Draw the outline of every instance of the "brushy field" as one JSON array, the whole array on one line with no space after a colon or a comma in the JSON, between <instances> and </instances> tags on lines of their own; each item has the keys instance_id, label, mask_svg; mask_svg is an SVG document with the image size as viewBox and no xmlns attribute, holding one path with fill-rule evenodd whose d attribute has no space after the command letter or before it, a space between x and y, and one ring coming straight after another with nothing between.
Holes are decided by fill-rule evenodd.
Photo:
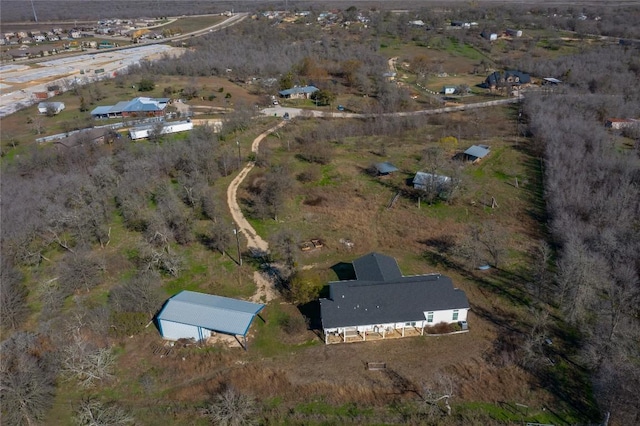
<instances>
[{"instance_id":1,"label":"brushy field","mask_svg":"<svg viewBox=\"0 0 640 426\"><path fill-rule=\"evenodd\" d=\"M294 234L298 243L319 238L325 246L309 252L296 251L297 266L325 282L339 279L332 267L375 250L396 258L404 275L438 272L450 276L457 287L465 291L470 301L469 333L443 337L428 336L384 341L325 346L315 326L318 320L318 306L294 306L283 297L270 303L252 326L246 353L237 344L208 347L164 344L152 323L137 335L115 339L118 358L115 377L96 391L104 401L116 401L135 414L137 424L207 424L201 412L212 396L229 386L258 400L265 424L420 424L421 396L442 374L454 381L455 395L451 402L456 420L468 425L513 422L570 424L580 420L579 413L592 409L588 394L565 399L569 389L588 389L582 371L566 357L535 376L514 354L534 323L530 311L536 300L526 288L531 280L530 266L537 241L545 235L540 162L530 151L530 142L516 135L517 106L485 109L421 119L419 125L379 135L339 136L349 120L297 119L263 142L270 164L285 166L291 186L277 220L249 218L259 234L268 239L283 229ZM253 272L258 265L248 262L238 268L234 253L216 254L196 241L181 251L186 268L179 278L164 277L163 286L167 296L186 289L244 298L254 293ZM478 164L459 163L460 186L454 199L429 203L409 196L409 183L417 171L425 171L424 154L430 148L441 148L447 162L473 144L489 144L492 153ZM180 90L194 84L203 94L191 104L230 108L234 102L260 103L262 99L223 79L159 77L155 89L144 96L162 96L167 86ZM455 250L477 227L489 224L497 234L502 251L499 267L484 271L456 256ZM479 79L469 71L479 62L478 52L446 41L436 53L452 75L446 84ZM112 278L114 284L133 268L128 259L136 237L114 219L111 244L104 251L122 267ZM33 107L2 120L3 149L9 140L18 141L11 156L34 144L26 122L34 113ZM70 424L71 401L79 401L84 395L69 383L62 383L50 419L52 424ZM324 165L304 161L298 141L321 133L337 135L314 141L327 146L331 157ZM104 97L94 105L104 105L141 95L133 86L136 82L128 79L125 84L101 83ZM68 108L56 118L47 119L47 133L60 131L63 121L81 120L78 96L68 93L59 98ZM251 214L251 182L260 181L269 170L257 166L238 193L246 213ZM367 172L372 163L390 161L400 170L390 176L376 177ZM246 159L251 140L275 118L237 137ZM406 50L391 44L385 53L407 59L430 48L419 46ZM233 175L216 182L217 196L224 201L226 188ZM387 371L368 371L363 367L369 361L386 362ZM299 179L300 174L315 168L313 180ZM557 329L554 340L559 347L564 330ZM96 304L106 296L103 288L95 296Z\"/></svg>"}]
</instances>

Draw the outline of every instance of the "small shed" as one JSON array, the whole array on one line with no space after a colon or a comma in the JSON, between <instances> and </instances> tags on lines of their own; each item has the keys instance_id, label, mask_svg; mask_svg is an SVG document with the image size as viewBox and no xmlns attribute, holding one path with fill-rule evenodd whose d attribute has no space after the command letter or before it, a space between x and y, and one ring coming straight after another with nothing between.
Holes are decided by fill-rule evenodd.
<instances>
[{"instance_id":1,"label":"small shed","mask_svg":"<svg viewBox=\"0 0 640 426\"><path fill-rule=\"evenodd\" d=\"M422 172L417 172L413 180L413 184L415 189L425 190L436 189L440 189L451 182L451 178L447 176L439 175L430 173Z\"/></svg>"},{"instance_id":2,"label":"small shed","mask_svg":"<svg viewBox=\"0 0 640 426\"><path fill-rule=\"evenodd\" d=\"M160 333L165 340L176 340L184 338L192 338L199 341L209 338L213 332L217 332L235 336L242 336L244 340L244 347L246 351L246 336L253 319L266 305L213 295L185 290L170 298L157 316L157 323Z\"/></svg>"},{"instance_id":3,"label":"small shed","mask_svg":"<svg viewBox=\"0 0 640 426\"><path fill-rule=\"evenodd\" d=\"M446 95L448 95L455 94L456 90L456 86L445 85L442 90L442 93Z\"/></svg>"},{"instance_id":4,"label":"small shed","mask_svg":"<svg viewBox=\"0 0 640 426\"><path fill-rule=\"evenodd\" d=\"M388 162L382 162L380 163L376 163L374 166L379 176L385 176L397 171L398 171L398 168L393 165L392 163Z\"/></svg>"},{"instance_id":5,"label":"small shed","mask_svg":"<svg viewBox=\"0 0 640 426\"><path fill-rule=\"evenodd\" d=\"M543 80L542 84L545 85L558 85L562 83L562 81L556 78L550 77L544 77Z\"/></svg>"},{"instance_id":6,"label":"small shed","mask_svg":"<svg viewBox=\"0 0 640 426\"><path fill-rule=\"evenodd\" d=\"M522 30L512 29L506 29L505 33L509 36L512 37L521 37L523 33Z\"/></svg>"},{"instance_id":7,"label":"small shed","mask_svg":"<svg viewBox=\"0 0 640 426\"><path fill-rule=\"evenodd\" d=\"M47 114L51 109L51 112L55 115L59 114L61 111L65 109L65 104L61 102L40 102L38 105L38 110L40 114Z\"/></svg>"},{"instance_id":8,"label":"small shed","mask_svg":"<svg viewBox=\"0 0 640 426\"><path fill-rule=\"evenodd\" d=\"M487 156L490 152L489 146L485 145L473 145L467 149L463 154L465 160L470 161L473 163L479 162L483 158Z\"/></svg>"}]
</instances>

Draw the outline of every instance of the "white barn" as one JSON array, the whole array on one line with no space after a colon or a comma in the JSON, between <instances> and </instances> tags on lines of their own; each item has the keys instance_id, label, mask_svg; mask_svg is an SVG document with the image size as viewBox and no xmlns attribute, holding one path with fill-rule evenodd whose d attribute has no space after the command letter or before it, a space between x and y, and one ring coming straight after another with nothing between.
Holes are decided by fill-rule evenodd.
<instances>
[{"instance_id":1,"label":"white barn","mask_svg":"<svg viewBox=\"0 0 640 426\"><path fill-rule=\"evenodd\" d=\"M163 338L169 340L188 339L192 338L198 341L205 340L211 336L212 332L216 332L243 337L246 345L246 336L253 319L263 309L265 305L235 299L185 290L170 298L156 318L159 331Z\"/></svg>"},{"instance_id":2,"label":"white barn","mask_svg":"<svg viewBox=\"0 0 640 426\"><path fill-rule=\"evenodd\" d=\"M403 337L407 334L423 336L425 328L440 323L456 323L466 321L469 308L469 303L464 291L454 288L451 278L438 274L403 276L394 258L377 253L371 253L353 261L353 265L356 276L355 280L331 282L329 298L320 299L321 317L325 343L329 343L330 336L339 336L341 341L346 342L349 337L357 337L361 341L366 340L368 335L383 339L392 334Z\"/></svg>"}]
</instances>

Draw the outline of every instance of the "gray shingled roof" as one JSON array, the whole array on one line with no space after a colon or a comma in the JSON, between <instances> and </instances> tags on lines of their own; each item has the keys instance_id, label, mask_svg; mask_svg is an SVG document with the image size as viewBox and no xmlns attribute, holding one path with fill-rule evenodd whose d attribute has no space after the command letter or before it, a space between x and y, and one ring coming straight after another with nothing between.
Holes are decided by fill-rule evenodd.
<instances>
[{"instance_id":1,"label":"gray shingled roof","mask_svg":"<svg viewBox=\"0 0 640 426\"><path fill-rule=\"evenodd\" d=\"M444 310L470 308L464 291L454 288L451 279L439 274L408 276L402 276L395 260L391 257L375 253L371 253L353 262L357 280L329 283L331 299L320 299L322 323L324 328L344 327L363 325L413 321L421 321L425 319L424 312Z\"/></svg>"},{"instance_id":2,"label":"gray shingled roof","mask_svg":"<svg viewBox=\"0 0 640 426\"><path fill-rule=\"evenodd\" d=\"M157 317L158 322L162 320L197 326L211 330L234 335L246 335L253 318L263 309L264 305L240 300L184 290L172 297L165 306Z\"/></svg>"},{"instance_id":3,"label":"gray shingled roof","mask_svg":"<svg viewBox=\"0 0 640 426\"><path fill-rule=\"evenodd\" d=\"M396 261L393 257L388 256L378 253L372 252L353 261L353 265L356 275L356 279L360 281L389 281L401 278L402 275Z\"/></svg>"}]
</instances>

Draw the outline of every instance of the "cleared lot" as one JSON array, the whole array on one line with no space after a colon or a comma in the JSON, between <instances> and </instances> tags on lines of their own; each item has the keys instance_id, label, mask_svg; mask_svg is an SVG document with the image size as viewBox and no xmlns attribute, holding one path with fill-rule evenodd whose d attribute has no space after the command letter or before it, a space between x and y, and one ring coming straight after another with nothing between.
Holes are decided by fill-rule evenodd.
<instances>
[{"instance_id":1,"label":"cleared lot","mask_svg":"<svg viewBox=\"0 0 640 426\"><path fill-rule=\"evenodd\" d=\"M182 49L159 44L102 53L94 53L54 59L37 63L33 67L22 65L5 65L0 70L0 117L4 117L15 112L20 109L38 102L34 97L33 93L47 91L47 86L58 85L63 90L72 83L79 84L85 84L100 79L113 77L117 71L124 69L145 59L152 59L164 54L178 55L182 53Z\"/></svg>"}]
</instances>

